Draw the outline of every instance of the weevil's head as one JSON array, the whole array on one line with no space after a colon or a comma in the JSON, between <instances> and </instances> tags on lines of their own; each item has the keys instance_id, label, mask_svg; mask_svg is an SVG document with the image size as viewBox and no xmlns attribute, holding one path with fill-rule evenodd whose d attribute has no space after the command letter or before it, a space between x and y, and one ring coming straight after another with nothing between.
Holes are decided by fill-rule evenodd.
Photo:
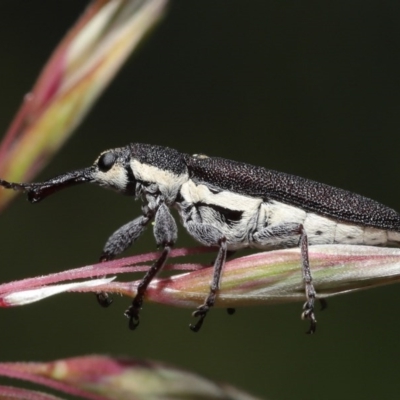
<instances>
[{"instance_id":1,"label":"weevil's head","mask_svg":"<svg viewBox=\"0 0 400 400\"><path fill-rule=\"evenodd\" d=\"M127 147L111 149L101 153L90 170L91 177L91 181L101 186L115 190L123 194L130 195L134 195L136 182L131 167L131 150L129 145Z\"/></svg>"},{"instance_id":2,"label":"weevil's head","mask_svg":"<svg viewBox=\"0 0 400 400\"><path fill-rule=\"evenodd\" d=\"M83 183L95 183L101 186L113 189L123 194L134 195L135 191L135 180L130 168L130 146L113 149L105 151L99 156L91 167L66 173L41 183L16 183L0 180L0 186L10 189L26 192L30 202L35 203L62 189Z\"/></svg>"}]
</instances>

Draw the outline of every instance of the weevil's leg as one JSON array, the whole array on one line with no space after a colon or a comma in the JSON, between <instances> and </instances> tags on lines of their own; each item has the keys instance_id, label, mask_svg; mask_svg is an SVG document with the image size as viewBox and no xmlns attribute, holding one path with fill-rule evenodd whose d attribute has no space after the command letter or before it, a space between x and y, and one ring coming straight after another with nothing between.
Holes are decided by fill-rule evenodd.
<instances>
[{"instance_id":1,"label":"weevil's leg","mask_svg":"<svg viewBox=\"0 0 400 400\"><path fill-rule=\"evenodd\" d=\"M157 246L164 248L159 258L151 267L147 272L137 287L137 293L130 307L126 310L125 314L129 319L129 326L132 330L136 329L139 324L139 313L142 307L144 295L149 285L158 272L162 269L165 264L171 249L177 238L177 227L175 221L169 211L168 207L163 202L158 208L155 216L154 235L156 240Z\"/></svg>"},{"instance_id":2,"label":"weevil's leg","mask_svg":"<svg viewBox=\"0 0 400 400\"><path fill-rule=\"evenodd\" d=\"M195 332L199 331L210 308L214 305L217 294L220 287L220 283L222 274L222 270L226 260L227 250L226 238L224 236L218 229L212 226L191 221L185 223L185 226L190 234L200 242L209 246L219 246L219 251L214 263L213 277L210 286L210 291L203 304L194 311L192 315L199 318L196 324L190 324L190 329Z\"/></svg>"},{"instance_id":3,"label":"weevil's leg","mask_svg":"<svg viewBox=\"0 0 400 400\"><path fill-rule=\"evenodd\" d=\"M328 303L326 299L324 298L319 298L320 307L320 311L321 311L325 310L328 306Z\"/></svg>"},{"instance_id":4,"label":"weevil's leg","mask_svg":"<svg viewBox=\"0 0 400 400\"><path fill-rule=\"evenodd\" d=\"M110 306L113 302L113 298L106 292L97 292L95 293L98 303L104 308L106 308Z\"/></svg>"},{"instance_id":5,"label":"weevil's leg","mask_svg":"<svg viewBox=\"0 0 400 400\"><path fill-rule=\"evenodd\" d=\"M102 262L111 260L131 246L133 242L137 240L153 217L153 212L150 211L146 205L142 209L143 215L124 225L112 234L108 239L104 247L100 260ZM112 302L112 298L105 292L98 292L96 294L99 304L104 307L108 307Z\"/></svg>"},{"instance_id":6,"label":"weevil's leg","mask_svg":"<svg viewBox=\"0 0 400 400\"><path fill-rule=\"evenodd\" d=\"M305 286L306 302L303 307L302 319L310 319L310 327L308 333L310 334L315 333L316 327L316 321L314 313L314 307L316 292L312 283L312 277L309 264L308 245L307 235L302 224L294 223L286 223L267 227L258 232L254 233L253 237L256 242L260 244L270 244L277 240L287 237L300 235L300 241L299 243L301 251L302 261L302 275Z\"/></svg>"},{"instance_id":7,"label":"weevil's leg","mask_svg":"<svg viewBox=\"0 0 400 400\"><path fill-rule=\"evenodd\" d=\"M129 327L131 330L135 330L139 324L140 321L139 314L142 307L145 293L149 285L158 272L162 269L169 255L172 245L165 245L162 253L158 260L153 264L137 287L137 293L130 307L125 311L125 315L129 320Z\"/></svg>"},{"instance_id":8,"label":"weevil's leg","mask_svg":"<svg viewBox=\"0 0 400 400\"><path fill-rule=\"evenodd\" d=\"M230 259L236 252L235 250L228 250L226 254L226 260ZM232 315L235 314L236 310L235 308L227 308L226 310L228 315ZM215 264L215 260L214 260L211 265L213 265Z\"/></svg>"},{"instance_id":9,"label":"weevil's leg","mask_svg":"<svg viewBox=\"0 0 400 400\"><path fill-rule=\"evenodd\" d=\"M307 235L304 229L303 225L300 225L300 244L302 259L302 270L303 280L305 284L306 301L303 308L302 318L310 320L310 327L307 333L311 334L315 333L316 329L316 319L314 313L314 308L316 293L315 289L312 282L312 277L310 268L309 264L308 247L308 240Z\"/></svg>"},{"instance_id":10,"label":"weevil's leg","mask_svg":"<svg viewBox=\"0 0 400 400\"><path fill-rule=\"evenodd\" d=\"M113 259L124 251L131 246L133 242L137 240L151 220L151 216L143 215L128 223L124 225L112 234L108 239L105 245L101 256L99 261L108 261Z\"/></svg>"},{"instance_id":11,"label":"weevil's leg","mask_svg":"<svg viewBox=\"0 0 400 400\"><path fill-rule=\"evenodd\" d=\"M229 259L237 252L233 250L229 250L228 249L226 258L227 260ZM236 310L235 308L227 308L226 310L228 314L228 315L232 315L235 314Z\"/></svg>"},{"instance_id":12,"label":"weevil's leg","mask_svg":"<svg viewBox=\"0 0 400 400\"><path fill-rule=\"evenodd\" d=\"M220 248L216 259L214 265L213 277L210 286L210 291L203 304L194 311L192 315L199 318L195 325L190 324L190 329L195 332L199 331L210 308L214 306L217 294L219 290L222 273L222 270L226 260L226 254L227 250L226 239L224 238L219 240L219 244Z\"/></svg>"}]
</instances>

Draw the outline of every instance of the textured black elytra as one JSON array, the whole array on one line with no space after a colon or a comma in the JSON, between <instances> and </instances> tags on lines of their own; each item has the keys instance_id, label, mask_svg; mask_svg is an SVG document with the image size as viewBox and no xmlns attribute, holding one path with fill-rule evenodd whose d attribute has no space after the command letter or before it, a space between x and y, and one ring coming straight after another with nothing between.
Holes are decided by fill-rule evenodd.
<instances>
[{"instance_id":1,"label":"textured black elytra","mask_svg":"<svg viewBox=\"0 0 400 400\"><path fill-rule=\"evenodd\" d=\"M196 182L214 185L222 189L249 196L262 198L266 200L271 199L290 205L296 206L304 210L345 222L353 223L364 226L396 231L400 231L400 213L369 198L341 189L300 177L247 164L216 157L200 158L185 155L185 160L190 172L190 178Z\"/></svg>"}]
</instances>

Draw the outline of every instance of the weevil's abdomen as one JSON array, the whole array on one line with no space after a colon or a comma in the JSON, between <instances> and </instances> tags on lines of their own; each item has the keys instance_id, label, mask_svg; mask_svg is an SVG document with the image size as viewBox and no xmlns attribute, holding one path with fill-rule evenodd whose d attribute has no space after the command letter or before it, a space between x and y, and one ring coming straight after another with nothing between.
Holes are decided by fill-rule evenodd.
<instances>
[{"instance_id":1,"label":"weevil's abdomen","mask_svg":"<svg viewBox=\"0 0 400 400\"><path fill-rule=\"evenodd\" d=\"M294 223L302 224L307 234L309 245L324 244L347 244L360 245L391 246L400 247L400 232L359 225L345 222L323 216L303 210L297 207L287 205L277 201L270 201L263 204L260 211L260 218L259 223L266 227L277 226L287 221ZM269 243L274 247L290 247L298 244L298 236L277 238ZM256 247L263 247L258 244ZM266 248L269 245L265 244Z\"/></svg>"},{"instance_id":2,"label":"weevil's abdomen","mask_svg":"<svg viewBox=\"0 0 400 400\"><path fill-rule=\"evenodd\" d=\"M383 246L393 246L400 247L400 233L397 232L345 223L324 217L311 213L307 213L303 225L307 233L309 244L313 245L318 244L349 244L360 245Z\"/></svg>"}]
</instances>

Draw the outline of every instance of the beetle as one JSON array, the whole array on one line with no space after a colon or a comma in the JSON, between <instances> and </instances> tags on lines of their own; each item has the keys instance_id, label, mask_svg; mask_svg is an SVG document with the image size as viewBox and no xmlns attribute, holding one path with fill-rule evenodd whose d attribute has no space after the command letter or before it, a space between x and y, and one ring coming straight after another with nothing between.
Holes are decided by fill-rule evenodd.
<instances>
[{"instance_id":1,"label":"beetle","mask_svg":"<svg viewBox=\"0 0 400 400\"><path fill-rule=\"evenodd\" d=\"M207 314L216 301L227 254L246 247L269 250L278 248L301 246L301 268L304 284L306 301L303 307L302 318L310 321L309 333L314 333L316 328L314 305L316 297L308 256L308 246L318 244L358 244L382 246L400 246L400 213L373 200L354 193L300 177L222 158L185 154L171 148L154 145L135 143L127 146L103 151L91 167L65 173L42 183L12 183L0 179L0 185L6 188L27 192L29 201L35 203L64 188L83 183L90 182L142 200L142 215L124 225L112 234L106 242L100 260L104 261L111 260L128 248L142 233L150 221L154 220L154 234L157 245L162 248L161 254L142 279L137 288L137 294L125 314L129 319L129 328L134 329L139 325L139 315L146 290L152 280L165 264L171 249L177 239L177 225L169 210L172 206L177 209L183 225L191 236L203 245L218 247L209 292L204 301L192 314L199 319L189 327L196 332L200 329ZM106 307L111 301L106 293L98 293L98 301Z\"/></svg>"}]
</instances>

